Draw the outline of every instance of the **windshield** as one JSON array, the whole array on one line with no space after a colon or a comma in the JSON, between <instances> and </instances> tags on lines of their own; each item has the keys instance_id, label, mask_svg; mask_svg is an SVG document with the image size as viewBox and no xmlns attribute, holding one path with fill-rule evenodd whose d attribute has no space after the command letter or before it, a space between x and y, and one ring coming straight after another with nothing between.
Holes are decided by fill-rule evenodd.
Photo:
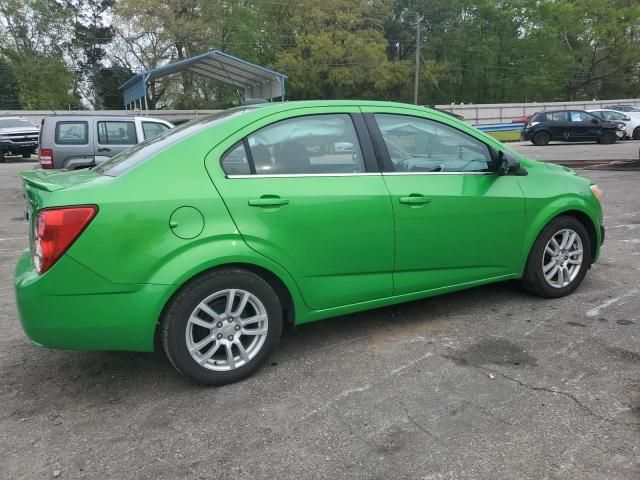
<instances>
[{"instance_id":1,"label":"windshield","mask_svg":"<svg viewBox=\"0 0 640 480\"><path fill-rule=\"evenodd\" d=\"M167 130L123 151L105 162L91 169L98 173L110 176L117 176L157 153L191 135L206 128L223 122L231 118L243 114L251 109L247 107L237 107L189 121L175 128Z\"/></svg>"},{"instance_id":2,"label":"windshield","mask_svg":"<svg viewBox=\"0 0 640 480\"><path fill-rule=\"evenodd\" d=\"M29 121L25 119L15 119L0 119L0 128L38 128Z\"/></svg>"}]
</instances>

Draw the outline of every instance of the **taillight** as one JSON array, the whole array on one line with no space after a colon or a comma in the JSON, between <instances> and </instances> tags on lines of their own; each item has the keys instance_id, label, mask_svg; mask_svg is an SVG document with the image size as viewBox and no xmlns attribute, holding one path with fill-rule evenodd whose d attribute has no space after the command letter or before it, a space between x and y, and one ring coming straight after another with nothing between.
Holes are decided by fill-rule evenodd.
<instances>
[{"instance_id":1,"label":"taillight","mask_svg":"<svg viewBox=\"0 0 640 480\"><path fill-rule=\"evenodd\" d=\"M37 215L34 222L33 239L33 263L37 273L42 274L49 270L73 243L87 226L97 213L97 206L74 206L70 207L63 207L43 209Z\"/></svg>"},{"instance_id":2,"label":"taillight","mask_svg":"<svg viewBox=\"0 0 640 480\"><path fill-rule=\"evenodd\" d=\"M38 160L40 164L43 169L53 169L53 153L52 149L38 149Z\"/></svg>"}]
</instances>

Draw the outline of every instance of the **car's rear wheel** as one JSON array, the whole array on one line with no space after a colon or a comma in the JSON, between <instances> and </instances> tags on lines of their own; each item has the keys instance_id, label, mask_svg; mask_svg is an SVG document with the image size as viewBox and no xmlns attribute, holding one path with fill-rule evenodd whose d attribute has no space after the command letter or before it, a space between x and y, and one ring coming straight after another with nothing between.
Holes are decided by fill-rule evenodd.
<instances>
[{"instance_id":1,"label":"car's rear wheel","mask_svg":"<svg viewBox=\"0 0 640 480\"><path fill-rule=\"evenodd\" d=\"M636 127L634 130L632 135L634 140L640 140L640 127Z\"/></svg>"},{"instance_id":2,"label":"car's rear wheel","mask_svg":"<svg viewBox=\"0 0 640 480\"><path fill-rule=\"evenodd\" d=\"M547 145L550 141L550 135L546 132L539 132L534 135L534 136L532 141L534 145L539 146L543 146Z\"/></svg>"},{"instance_id":3,"label":"car's rear wheel","mask_svg":"<svg viewBox=\"0 0 640 480\"><path fill-rule=\"evenodd\" d=\"M209 385L222 385L238 381L252 374L265 362L276 347L282 330L282 308L277 294L265 280L251 272L239 269L223 269L210 272L193 280L183 287L171 301L162 320L162 343L167 356L175 368L181 373L197 382Z\"/></svg>"},{"instance_id":4,"label":"car's rear wheel","mask_svg":"<svg viewBox=\"0 0 640 480\"><path fill-rule=\"evenodd\" d=\"M589 267L591 256L591 245L589 236L583 224L573 217L565 216L560 216L551 221L542 231L534 243L528 258L523 278L523 285L530 292L540 296L552 298L565 296L571 293L581 284Z\"/></svg>"},{"instance_id":5,"label":"car's rear wheel","mask_svg":"<svg viewBox=\"0 0 640 480\"><path fill-rule=\"evenodd\" d=\"M606 131L608 132L603 132L598 141L599 143L604 144L612 144L616 142L616 135L614 132L610 132Z\"/></svg>"}]
</instances>

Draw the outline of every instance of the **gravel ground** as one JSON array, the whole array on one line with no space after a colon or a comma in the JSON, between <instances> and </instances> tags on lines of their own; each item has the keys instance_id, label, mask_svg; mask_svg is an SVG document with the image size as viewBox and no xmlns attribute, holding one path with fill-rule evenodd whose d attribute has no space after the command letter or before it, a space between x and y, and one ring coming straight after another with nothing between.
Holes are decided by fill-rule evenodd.
<instances>
[{"instance_id":1,"label":"gravel ground","mask_svg":"<svg viewBox=\"0 0 640 480\"><path fill-rule=\"evenodd\" d=\"M11 281L15 262L28 241L18 174L24 163L0 165L0 452L0 477L13 479L62 478L174 479L179 478L289 479L557 479L640 479L640 305L638 280L640 265L640 172L583 172L604 187L607 238L600 262L593 266L580 290L568 297L551 301L529 296L514 281L315 323L287 331L271 364L244 382L221 388L200 388L180 377L160 354L52 351L30 345L19 327Z\"/></svg>"}]
</instances>

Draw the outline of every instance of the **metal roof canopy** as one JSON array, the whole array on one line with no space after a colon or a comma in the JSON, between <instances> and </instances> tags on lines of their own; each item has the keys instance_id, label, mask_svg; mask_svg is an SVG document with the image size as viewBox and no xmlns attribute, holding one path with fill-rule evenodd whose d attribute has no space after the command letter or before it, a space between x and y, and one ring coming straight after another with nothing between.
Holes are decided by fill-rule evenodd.
<instances>
[{"instance_id":1,"label":"metal roof canopy","mask_svg":"<svg viewBox=\"0 0 640 480\"><path fill-rule=\"evenodd\" d=\"M285 83L287 76L264 67L250 63L241 59L217 50L213 50L205 53L137 74L129 79L119 88L123 90L124 104L126 109L137 107L147 109L146 92L146 86L149 81L183 71L188 71L232 85L242 90L245 99L254 98L272 99L285 96Z\"/></svg>"}]
</instances>

